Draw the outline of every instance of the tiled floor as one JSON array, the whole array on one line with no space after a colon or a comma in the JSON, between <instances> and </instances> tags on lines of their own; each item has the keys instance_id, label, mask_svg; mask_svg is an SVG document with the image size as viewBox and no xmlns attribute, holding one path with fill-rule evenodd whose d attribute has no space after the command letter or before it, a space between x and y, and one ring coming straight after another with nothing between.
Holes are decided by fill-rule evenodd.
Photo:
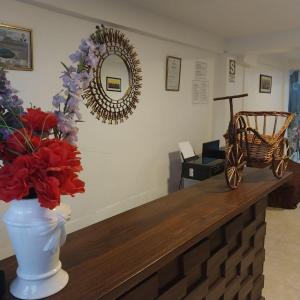
<instances>
[{"instance_id":1,"label":"tiled floor","mask_svg":"<svg viewBox=\"0 0 300 300\"><path fill-rule=\"evenodd\" d=\"M263 294L267 300L300 300L300 206L294 210L287 210L268 208L267 213L267 232L265 249L266 247L266 258L264 270L265 278L265 287L263 291Z\"/></svg>"}]
</instances>

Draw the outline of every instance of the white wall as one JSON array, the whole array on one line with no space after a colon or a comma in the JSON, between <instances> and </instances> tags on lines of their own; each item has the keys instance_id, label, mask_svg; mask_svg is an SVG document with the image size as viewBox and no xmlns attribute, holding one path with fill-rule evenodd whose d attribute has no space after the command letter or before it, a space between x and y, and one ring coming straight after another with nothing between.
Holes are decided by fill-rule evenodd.
<instances>
[{"instance_id":1,"label":"white wall","mask_svg":"<svg viewBox=\"0 0 300 300\"><path fill-rule=\"evenodd\" d=\"M201 148L202 142L208 141L212 135L212 100L215 85L214 78L216 54L194 47L189 47L182 44L179 37L185 35L186 29L180 32L180 26L171 34L179 39L178 43L169 42L132 32L124 32L135 46L142 64L143 76L143 84L141 100L133 114L125 123L115 126L104 124L95 119L82 104L81 108L85 122L80 124L79 143L84 169L81 177L86 181L86 193L72 199L66 196L65 201L72 206L73 215L67 229L70 232L161 196L176 188L179 178L179 162L177 142L189 139L198 152ZM59 62L68 62L68 55L76 50L82 38L87 36L94 31L95 25L91 22L49 11L12 0L0 0L0 22L33 28L34 62L34 72L10 72L9 77L27 104L31 102L46 109L50 109L52 96L61 89L60 73L63 69ZM210 98L209 104L193 105L191 92L194 75L193 64L196 59L203 59L209 62ZM181 92L165 92L165 60L167 55L182 57ZM80 7L89 14L104 16L109 20L111 16L117 22L112 11L106 9L107 1L99 1L98 11L93 5L93 11L87 11L88 5L86 0ZM12 254L3 224L0 224L0 258ZM204 33L202 37L202 45L222 52L222 40ZM0 203L0 219L7 208L8 204ZM161 27L161 33L167 34L171 29L166 19L167 32ZM143 17L138 15L140 22L132 25L143 27ZM76 10L82 1L76 1ZM131 21L122 19L123 23ZM95 1L90 2L96 5Z\"/></svg>"},{"instance_id":2,"label":"white wall","mask_svg":"<svg viewBox=\"0 0 300 300\"><path fill-rule=\"evenodd\" d=\"M280 111L284 109L284 101L283 97L284 93L283 88L284 71L276 69L271 67L258 65L260 66L251 68L247 68L246 71L245 90L249 91L249 97L245 100L244 109L247 110L257 110L255 111L264 110L274 110ZM272 89L271 93L259 93L259 86L260 74L272 76Z\"/></svg>"},{"instance_id":3,"label":"white wall","mask_svg":"<svg viewBox=\"0 0 300 300\"><path fill-rule=\"evenodd\" d=\"M70 15L74 15L84 19L91 20L95 22L103 21L115 24L124 29L129 28L136 32L141 32L161 38L170 40L174 40L181 44L188 44L192 46L212 51L216 53L223 53L224 39L214 34L209 33L203 30L186 25L160 15L154 14L135 5L129 5L128 1L118 0L88 0L84 2L81 0L31 0L16 0L25 3L32 3L56 11L62 11Z\"/></svg>"},{"instance_id":4,"label":"white wall","mask_svg":"<svg viewBox=\"0 0 300 300\"><path fill-rule=\"evenodd\" d=\"M289 84L288 69L283 65L278 64L277 62L260 56L254 55L242 57L228 56L225 55L219 58L219 65L223 64L223 68L217 70L221 73L224 80L223 84L224 88L216 91L216 92L220 97L219 93L223 91L225 95L235 95L244 93L248 93L249 97L234 100L234 112L237 112L241 110L252 111L260 111L264 110L275 111L286 111L288 106L288 92ZM218 110L219 117L215 119L213 135L218 138L225 133L224 128L227 128L230 116L229 109L229 104L226 100L224 104L218 103L219 107ZM259 93L259 86L260 74L272 76L272 90L271 94ZM237 60L235 82L233 83L229 82L228 77L229 59L233 59ZM216 112L216 104L214 104L214 112Z\"/></svg>"}]
</instances>

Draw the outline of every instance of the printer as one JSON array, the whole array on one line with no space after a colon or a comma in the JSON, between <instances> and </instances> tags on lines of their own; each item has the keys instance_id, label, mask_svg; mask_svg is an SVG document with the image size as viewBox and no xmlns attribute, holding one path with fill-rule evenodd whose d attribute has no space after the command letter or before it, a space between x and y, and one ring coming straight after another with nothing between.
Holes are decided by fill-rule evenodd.
<instances>
[{"instance_id":1,"label":"printer","mask_svg":"<svg viewBox=\"0 0 300 300\"><path fill-rule=\"evenodd\" d=\"M185 142L179 143L179 147L181 152L182 160L182 170L181 177L190 179L199 180L203 180L207 179L212 176L216 175L224 171L224 163L225 153L224 149L219 149L219 140L216 140L203 144L202 152L201 156L195 154L194 150L189 142Z\"/></svg>"}]
</instances>

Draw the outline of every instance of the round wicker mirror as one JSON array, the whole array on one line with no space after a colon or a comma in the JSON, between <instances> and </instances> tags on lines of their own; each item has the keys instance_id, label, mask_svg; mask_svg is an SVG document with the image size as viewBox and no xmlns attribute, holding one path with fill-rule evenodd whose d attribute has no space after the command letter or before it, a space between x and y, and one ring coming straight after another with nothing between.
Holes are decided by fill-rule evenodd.
<instances>
[{"instance_id":1,"label":"round wicker mirror","mask_svg":"<svg viewBox=\"0 0 300 300\"><path fill-rule=\"evenodd\" d=\"M83 97L86 101L86 106L91 109L91 113L96 115L97 119L101 120L110 124L117 124L124 121L131 114L136 107L140 93L142 79L141 74L140 62L137 57L137 53L135 52L133 47L123 33L118 30L102 26L97 28L96 32L91 35L91 39L96 46L100 46L104 50L96 53L97 62L93 68L92 78L88 87L83 93Z\"/></svg>"}]
</instances>

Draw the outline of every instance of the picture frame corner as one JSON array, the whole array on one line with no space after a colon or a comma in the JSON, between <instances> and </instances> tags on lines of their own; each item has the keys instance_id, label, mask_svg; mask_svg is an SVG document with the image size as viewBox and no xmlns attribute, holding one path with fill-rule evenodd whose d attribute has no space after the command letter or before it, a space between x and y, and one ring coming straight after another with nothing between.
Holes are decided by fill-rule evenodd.
<instances>
[{"instance_id":1,"label":"picture frame corner","mask_svg":"<svg viewBox=\"0 0 300 300\"><path fill-rule=\"evenodd\" d=\"M7 24L0 22L0 29L8 31L6 34L10 33L14 31L18 33L22 32L22 36L23 40L18 40L19 45L16 44L16 39L10 36L6 43L2 42L2 49L0 43L0 56L2 51L2 61L1 63L3 68L7 70L24 71L33 71L33 52L32 29L14 25ZM21 52L20 48L24 47L24 44L27 45L26 49L24 50L26 54L25 57L16 57L16 49L19 48L19 52ZM18 64L18 60L20 61L25 60L26 65L24 62ZM26 36L25 33L29 35L30 36ZM9 61L4 61L7 59ZM14 43L11 42L14 41Z\"/></svg>"}]
</instances>

